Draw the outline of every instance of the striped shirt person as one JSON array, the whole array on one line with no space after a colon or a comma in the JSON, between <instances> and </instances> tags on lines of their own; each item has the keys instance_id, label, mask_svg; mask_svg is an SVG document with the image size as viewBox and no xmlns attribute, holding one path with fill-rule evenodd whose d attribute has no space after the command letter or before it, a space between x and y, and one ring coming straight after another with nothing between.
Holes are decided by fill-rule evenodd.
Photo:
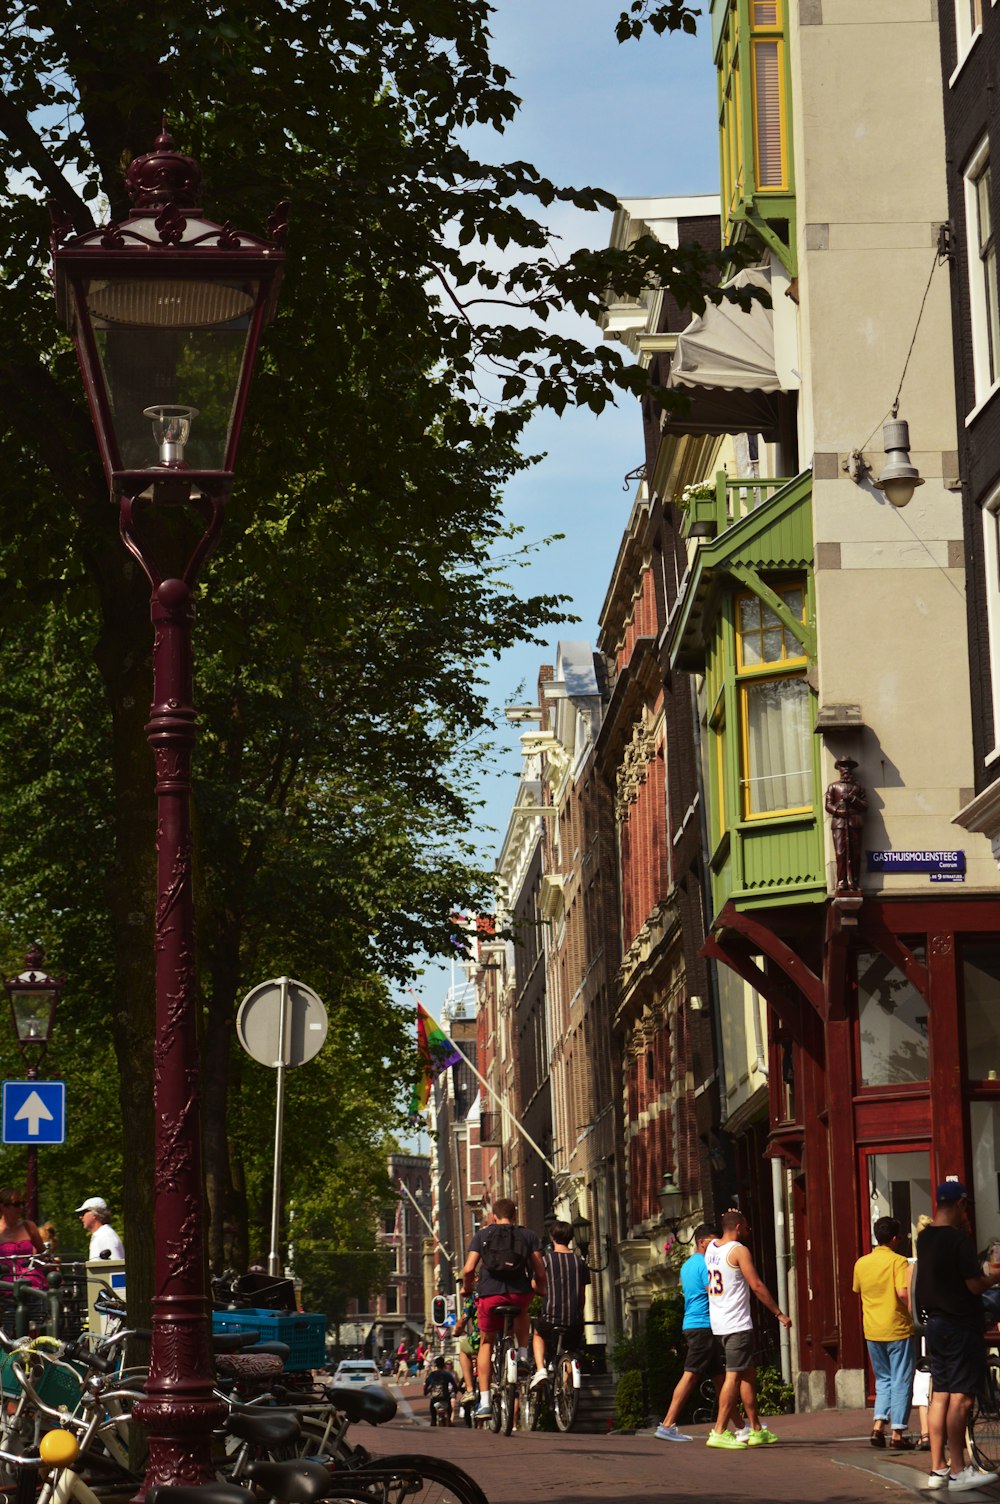
<instances>
[{"instance_id":1,"label":"striped shirt person","mask_svg":"<svg viewBox=\"0 0 1000 1504\"><path fill-rule=\"evenodd\" d=\"M551 1224L549 1231L553 1249L543 1255L547 1276L547 1294L542 1311L536 1321L532 1347L537 1371L532 1379L532 1387L542 1384L547 1376L546 1363L548 1353L555 1350L560 1331L564 1330L564 1348L569 1351L578 1351L583 1343L584 1309L587 1286L590 1282L590 1272L585 1262L569 1247L573 1234L571 1225L560 1220Z\"/></svg>"}]
</instances>

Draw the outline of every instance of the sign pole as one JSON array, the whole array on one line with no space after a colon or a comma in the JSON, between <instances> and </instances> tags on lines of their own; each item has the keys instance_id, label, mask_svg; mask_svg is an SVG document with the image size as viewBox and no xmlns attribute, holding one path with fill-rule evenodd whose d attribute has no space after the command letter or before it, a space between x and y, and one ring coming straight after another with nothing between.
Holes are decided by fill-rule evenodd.
<instances>
[{"instance_id":1,"label":"sign pole","mask_svg":"<svg viewBox=\"0 0 1000 1504\"><path fill-rule=\"evenodd\" d=\"M267 1267L268 1276L277 1277L281 1273L278 1247L282 1181L283 1129L285 1102L286 1071L311 1061L322 1048L327 1032L327 1016L322 1001L312 989L286 975L257 985L244 998L237 1015L236 1030L241 1047L257 1062L277 1072L271 1231Z\"/></svg>"},{"instance_id":2,"label":"sign pole","mask_svg":"<svg viewBox=\"0 0 1000 1504\"><path fill-rule=\"evenodd\" d=\"M271 1233L267 1272L271 1276L279 1276L281 1271L278 1251L283 1143L283 1128L287 1050L288 977L279 978L280 997L277 1059L275 1063L277 1079L273 1177Z\"/></svg>"}]
</instances>

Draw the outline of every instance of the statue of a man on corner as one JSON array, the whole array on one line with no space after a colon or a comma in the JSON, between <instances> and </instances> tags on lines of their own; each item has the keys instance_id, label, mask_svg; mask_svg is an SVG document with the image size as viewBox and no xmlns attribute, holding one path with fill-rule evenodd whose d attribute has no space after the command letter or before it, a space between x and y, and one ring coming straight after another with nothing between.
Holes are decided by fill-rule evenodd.
<instances>
[{"instance_id":1,"label":"statue of a man on corner","mask_svg":"<svg viewBox=\"0 0 1000 1504\"><path fill-rule=\"evenodd\" d=\"M824 810L830 815L837 874L836 894L860 894L861 842L864 819L867 809L866 791L854 780L854 770L859 764L849 756L837 760L835 766L841 776L827 787Z\"/></svg>"}]
</instances>

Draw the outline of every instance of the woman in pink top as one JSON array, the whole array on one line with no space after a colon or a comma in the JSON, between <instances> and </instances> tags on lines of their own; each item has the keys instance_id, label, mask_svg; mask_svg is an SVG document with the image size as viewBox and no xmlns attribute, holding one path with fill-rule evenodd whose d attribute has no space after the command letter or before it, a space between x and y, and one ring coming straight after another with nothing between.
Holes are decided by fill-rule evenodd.
<instances>
[{"instance_id":1,"label":"woman in pink top","mask_svg":"<svg viewBox=\"0 0 1000 1504\"><path fill-rule=\"evenodd\" d=\"M39 1289L44 1289L46 1282L42 1271L27 1269L27 1263L35 1253L44 1254L46 1246L36 1225L23 1217L23 1195L13 1187L0 1185L0 1278L11 1280L21 1279Z\"/></svg>"}]
</instances>

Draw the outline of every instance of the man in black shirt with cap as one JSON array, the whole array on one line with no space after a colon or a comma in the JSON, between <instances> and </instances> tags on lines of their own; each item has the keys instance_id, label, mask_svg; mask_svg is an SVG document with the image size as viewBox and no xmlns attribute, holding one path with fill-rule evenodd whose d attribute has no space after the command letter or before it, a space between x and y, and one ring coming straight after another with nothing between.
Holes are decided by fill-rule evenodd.
<instances>
[{"instance_id":1,"label":"man in black shirt with cap","mask_svg":"<svg viewBox=\"0 0 1000 1504\"><path fill-rule=\"evenodd\" d=\"M967 1190L957 1179L950 1179L937 1186L935 1220L917 1236L916 1290L911 1290L911 1308L926 1316L926 1337L934 1390L929 1411L931 1470L925 1487L958 1491L979 1488L997 1480L998 1474L981 1472L965 1460L966 1423L977 1393L982 1389L985 1379L984 1311L980 1298L984 1291L1000 1283L1000 1278L982 1274L969 1226ZM951 1469L945 1461L946 1440Z\"/></svg>"}]
</instances>

